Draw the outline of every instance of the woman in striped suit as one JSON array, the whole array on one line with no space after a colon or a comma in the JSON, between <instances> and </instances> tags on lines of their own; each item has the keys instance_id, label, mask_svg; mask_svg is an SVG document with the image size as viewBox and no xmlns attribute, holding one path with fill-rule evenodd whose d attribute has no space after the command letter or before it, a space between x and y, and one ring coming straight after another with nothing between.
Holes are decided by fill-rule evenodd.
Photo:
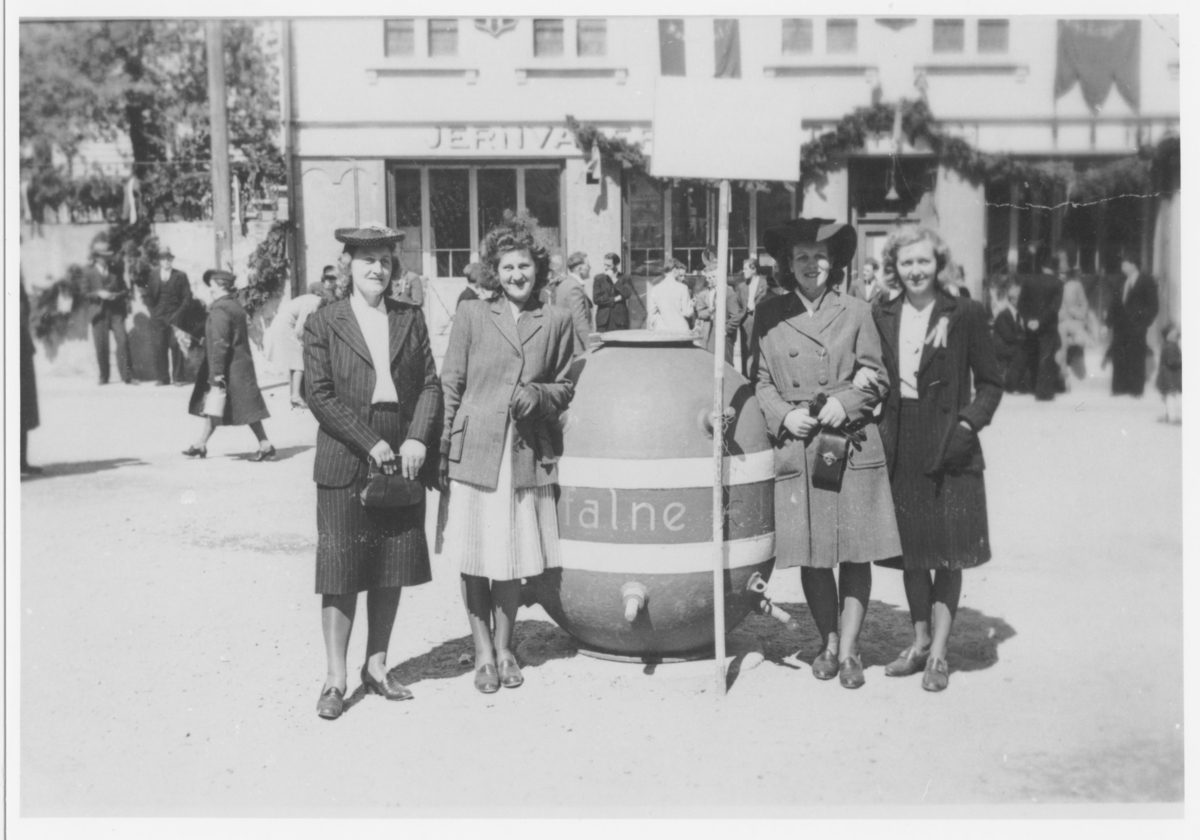
<instances>
[{"instance_id":1,"label":"woman in striped suit","mask_svg":"<svg viewBox=\"0 0 1200 840\"><path fill-rule=\"evenodd\" d=\"M360 499L370 463L387 474L401 473L408 479L420 478L428 446L435 444L441 411L441 393L424 319L416 307L389 299L386 291L401 267L395 248L405 234L377 225L359 229L339 229L334 236L346 246L339 262L338 301L311 314L305 325L304 359L309 407L319 424L314 472L317 489L317 526L316 591L322 595L322 622L327 660L327 678L318 703L318 715L331 720L342 714L347 677L346 655L359 593L366 590L368 618L367 659L360 672L364 689L392 700L410 699L413 693L386 670L387 650L403 587L427 583L431 578L423 502L400 508L366 508ZM425 477L430 484L435 478L431 467Z\"/></svg>"},{"instance_id":2,"label":"woman in striped suit","mask_svg":"<svg viewBox=\"0 0 1200 840\"><path fill-rule=\"evenodd\" d=\"M502 293L495 301L463 301L456 313L442 373L445 409L440 455L440 486L449 493L446 552L460 567L463 595L475 644L475 687L486 694L524 682L511 644L522 579L538 575L547 567L558 567L558 532L555 495L557 459L562 446L556 420L574 394L567 376L572 359L573 326L570 311L542 303L538 293L548 282L549 258L530 224L519 218L510 218L488 234L481 248L485 288L499 288Z\"/></svg>"},{"instance_id":3,"label":"woman in striped suit","mask_svg":"<svg viewBox=\"0 0 1200 840\"><path fill-rule=\"evenodd\" d=\"M983 457L977 433L990 422L1003 393L1003 376L996 359L983 305L938 284L936 279L949 262L949 250L937 233L925 227L910 226L893 233L884 248L884 271L898 277L904 291L872 311L882 340L884 364L891 387L886 396L880 427L888 462L903 555L879 564L903 570L915 641L884 669L888 676L905 676L923 672L922 688L938 692L948 687L947 644L962 588L962 571L990 560ZM856 386L871 378L868 373L859 373Z\"/></svg>"}]
</instances>

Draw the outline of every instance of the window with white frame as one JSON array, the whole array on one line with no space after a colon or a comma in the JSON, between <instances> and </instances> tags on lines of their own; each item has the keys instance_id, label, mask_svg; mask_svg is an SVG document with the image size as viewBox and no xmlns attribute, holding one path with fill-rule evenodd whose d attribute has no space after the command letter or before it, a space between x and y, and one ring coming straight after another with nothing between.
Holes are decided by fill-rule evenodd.
<instances>
[{"instance_id":1,"label":"window with white frame","mask_svg":"<svg viewBox=\"0 0 1200 840\"><path fill-rule=\"evenodd\" d=\"M846 18L831 18L826 21L826 52L832 54L851 54L857 52L857 20Z\"/></svg>"},{"instance_id":2,"label":"window with white frame","mask_svg":"<svg viewBox=\"0 0 1200 840\"><path fill-rule=\"evenodd\" d=\"M811 54L813 50L813 20L808 18L785 18L782 22L782 54L787 55L804 55Z\"/></svg>"},{"instance_id":3,"label":"window with white frame","mask_svg":"<svg viewBox=\"0 0 1200 840\"><path fill-rule=\"evenodd\" d=\"M933 24L933 53L963 53L965 48L965 21L961 19L934 19Z\"/></svg>"},{"instance_id":4,"label":"window with white frame","mask_svg":"<svg viewBox=\"0 0 1200 840\"><path fill-rule=\"evenodd\" d=\"M415 55L415 42L414 19L389 19L384 21L384 55L390 57L406 57Z\"/></svg>"},{"instance_id":5,"label":"window with white frame","mask_svg":"<svg viewBox=\"0 0 1200 840\"><path fill-rule=\"evenodd\" d=\"M580 57L599 56L606 56L607 24L606 19L583 18L578 20L577 27L577 52Z\"/></svg>"},{"instance_id":6,"label":"window with white frame","mask_svg":"<svg viewBox=\"0 0 1200 840\"><path fill-rule=\"evenodd\" d=\"M533 31L534 37L533 48L535 57L562 57L564 50L564 24L563 19L534 19L533 24Z\"/></svg>"},{"instance_id":7,"label":"window with white frame","mask_svg":"<svg viewBox=\"0 0 1200 840\"><path fill-rule=\"evenodd\" d=\"M429 43L429 56L456 56L458 51L458 19L431 18L428 23Z\"/></svg>"},{"instance_id":8,"label":"window with white frame","mask_svg":"<svg viewBox=\"0 0 1200 840\"><path fill-rule=\"evenodd\" d=\"M1007 53L1009 48L1009 21L1005 19L980 19L978 23L978 52L995 54Z\"/></svg>"}]
</instances>

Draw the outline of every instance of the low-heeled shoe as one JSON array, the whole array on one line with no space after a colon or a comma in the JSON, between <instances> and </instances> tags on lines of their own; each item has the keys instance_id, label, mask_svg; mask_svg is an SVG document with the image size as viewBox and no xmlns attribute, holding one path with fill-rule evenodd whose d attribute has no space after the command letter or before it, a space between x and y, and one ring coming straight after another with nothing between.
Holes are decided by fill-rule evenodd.
<instances>
[{"instance_id":1,"label":"low-heeled shoe","mask_svg":"<svg viewBox=\"0 0 1200 840\"><path fill-rule=\"evenodd\" d=\"M839 667L835 654L826 648L813 662L812 667L813 676L822 680L829 680L838 675Z\"/></svg>"},{"instance_id":2,"label":"low-heeled shoe","mask_svg":"<svg viewBox=\"0 0 1200 840\"><path fill-rule=\"evenodd\" d=\"M360 675L367 694L377 694L393 701L413 699L413 692L402 684L390 673L386 674L382 682L375 679L369 672L365 664Z\"/></svg>"},{"instance_id":3,"label":"low-heeled shoe","mask_svg":"<svg viewBox=\"0 0 1200 840\"><path fill-rule=\"evenodd\" d=\"M203 447L192 445L182 452L185 456L191 457L206 458L207 452L206 447Z\"/></svg>"},{"instance_id":4,"label":"low-heeled shoe","mask_svg":"<svg viewBox=\"0 0 1200 840\"><path fill-rule=\"evenodd\" d=\"M504 688L515 688L520 686L524 680L518 665L515 659L506 659L500 661L498 666L500 683Z\"/></svg>"},{"instance_id":5,"label":"low-heeled shoe","mask_svg":"<svg viewBox=\"0 0 1200 840\"><path fill-rule=\"evenodd\" d=\"M884 672L886 676L899 677L914 675L923 671L929 658L929 650L919 651L913 646L903 650L897 658L886 666Z\"/></svg>"},{"instance_id":6,"label":"low-heeled shoe","mask_svg":"<svg viewBox=\"0 0 1200 840\"><path fill-rule=\"evenodd\" d=\"M852 655L841 661L839 668L839 680L842 686L849 689L855 689L860 687L866 682L861 661L858 656Z\"/></svg>"},{"instance_id":7,"label":"low-heeled shoe","mask_svg":"<svg viewBox=\"0 0 1200 840\"><path fill-rule=\"evenodd\" d=\"M317 713L322 719L332 720L340 717L344 709L344 691L335 687L330 687L323 690L317 705Z\"/></svg>"},{"instance_id":8,"label":"low-heeled shoe","mask_svg":"<svg viewBox=\"0 0 1200 840\"><path fill-rule=\"evenodd\" d=\"M249 459L253 462L261 462L274 459L276 455L276 448L272 445L265 449L260 449Z\"/></svg>"},{"instance_id":9,"label":"low-heeled shoe","mask_svg":"<svg viewBox=\"0 0 1200 840\"><path fill-rule=\"evenodd\" d=\"M481 666L477 669L474 681L475 688L481 692L487 694L498 692L500 687L500 682L497 671L496 666L492 664L486 664Z\"/></svg>"},{"instance_id":10,"label":"low-heeled shoe","mask_svg":"<svg viewBox=\"0 0 1200 840\"><path fill-rule=\"evenodd\" d=\"M948 665L945 659L930 658L925 669L922 681L922 688L928 691L935 692L945 690L948 686Z\"/></svg>"}]
</instances>

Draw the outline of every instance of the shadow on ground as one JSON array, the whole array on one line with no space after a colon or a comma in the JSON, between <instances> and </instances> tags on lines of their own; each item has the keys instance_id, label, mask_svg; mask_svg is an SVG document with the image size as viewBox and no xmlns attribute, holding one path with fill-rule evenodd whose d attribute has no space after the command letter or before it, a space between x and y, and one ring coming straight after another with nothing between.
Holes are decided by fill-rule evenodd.
<instances>
[{"instance_id":1,"label":"shadow on ground","mask_svg":"<svg viewBox=\"0 0 1200 840\"><path fill-rule=\"evenodd\" d=\"M756 614L750 616L738 626L737 633L752 636L757 640L766 659L780 665L786 665L785 659L794 655L810 665L820 651L820 639L806 603L780 603L780 607L792 615L793 625L785 625L774 619ZM1017 634L1003 619L987 616L972 608L959 608L950 639L947 658L951 672L983 670L998 662L998 645ZM910 613L889 604L871 601L860 638L860 650L864 667L882 666L892 661L912 640Z\"/></svg>"},{"instance_id":2,"label":"shadow on ground","mask_svg":"<svg viewBox=\"0 0 1200 840\"><path fill-rule=\"evenodd\" d=\"M286 460L308 450L312 449L313 445L303 445L299 446L285 447L276 450L276 455L270 460L275 461ZM256 451L248 452L229 456L231 460L246 461L252 461L256 455Z\"/></svg>"},{"instance_id":3,"label":"shadow on ground","mask_svg":"<svg viewBox=\"0 0 1200 840\"><path fill-rule=\"evenodd\" d=\"M474 671L474 644L471 635L466 635L443 643L429 651L407 660L391 668L390 673L403 684L411 686L426 680L456 678ZM538 620L522 620L517 622L514 631L514 648L522 669L539 667L548 661L574 657L578 652L575 643L565 631L550 622ZM365 697L364 687L360 684L346 698L345 707L347 711ZM351 680L357 679L357 675L352 675Z\"/></svg>"},{"instance_id":4,"label":"shadow on ground","mask_svg":"<svg viewBox=\"0 0 1200 840\"><path fill-rule=\"evenodd\" d=\"M21 480L26 481L59 477L85 475L132 466L144 466L147 462L136 458L117 458L104 460L49 464L39 465L43 471L37 474L27 475L22 475Z\"/></svg>"}]
</instances>

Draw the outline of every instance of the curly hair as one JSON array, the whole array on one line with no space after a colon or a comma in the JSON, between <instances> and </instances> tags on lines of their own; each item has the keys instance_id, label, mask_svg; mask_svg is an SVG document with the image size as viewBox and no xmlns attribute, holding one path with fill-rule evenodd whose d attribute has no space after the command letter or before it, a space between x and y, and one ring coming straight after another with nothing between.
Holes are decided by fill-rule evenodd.
<instances>
[{"instance_id":1,"label":"curly hair","mask_svg":"<svg viewBox=\"0 0 1200 840\"><path fill-rule=\"evenodd\" d=\"M502 222L488 233L480 245L480 261L485 269L479 282L481 288L489 290L499 290L498 266L501 259L507 252L520 251L528 253L535 265L535 281L531 295L536 297L549 281L549 253L541 240L536 220L523 214L519 215L506 211Z\"/></svg>"},{"instance_id":2,"label":"curly hair","mask_svg":"<svg viewBox=\"0 0 1200 840\"><path fill-rule=\"evenodd\" d=\"M336 269L336 281L334 289L334 296L337 301L349 297L353 286L352 276L350 267L357 247L347 243L337 260ZM391 273L384 291L385 297L390 294L391 285L399 276L403 270L398 244L391 247L392 263Z\"/></svg>"},{"instance_id":3,"label":"curly hair","mask_svg":"<svg viewBox=\"0 0 1200 840\"><path fill-rule=\"evenodd\" d=\"M935 277L939 278L946 267L951 261L950 249L936 231L923 225L910 224L903 226L888 236L882 252L883 269L899 279L900 275L896 265L898 253L901 248L921 242L928 242L932 245L936 262ZM939 288L943 288L940 279L937 282Z\"/></svg>"}]
</instances>

